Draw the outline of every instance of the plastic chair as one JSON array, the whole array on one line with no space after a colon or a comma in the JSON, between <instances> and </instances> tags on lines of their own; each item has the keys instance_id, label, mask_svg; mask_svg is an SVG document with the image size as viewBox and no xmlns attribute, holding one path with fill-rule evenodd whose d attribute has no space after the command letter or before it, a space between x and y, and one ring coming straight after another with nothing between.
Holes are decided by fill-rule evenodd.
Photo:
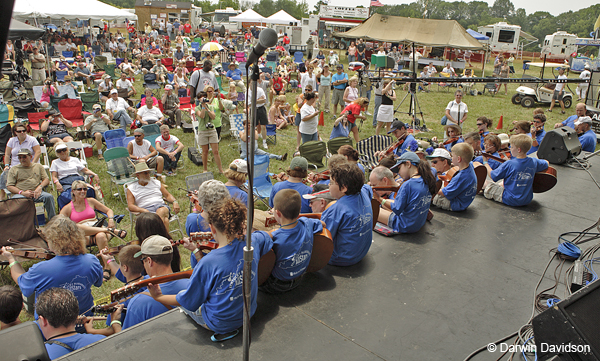
<instances>
[{"instance_id":1,"label":"plastic chair","mask_svg":"<svg viewBox=\"0 0 600 361\"><path fill-rule=\"evenodd\" d=\"M46 171L48 175L49 179L52 179L50 172L50 163L48 153L48 149L46 145L40 145L41 153L40 159L40 163ZM52 181L50 183L52 187L53 191L55 191L55 185Z\"/></svg>"},{"instance_id":2,"label":"plastic chair","mask_svg":"<svg viewBox=\"0 0 600 361\"><path fill-rule=\"evenodd\" d=\"M303 52L299 51L296 51L294 54L294 62L298 64L301 63L303 63Z\"/></svg>"},{"instance_id":3,"label":"plastic chair","mask_svg":"<svg viewBox=\"0 0 600 361\"><path fill-rule=\"evenodd\" d=\"M104 141L105 139L107 149L111 149L117 147L121 147L126 136L125 130L118 128L120 129L109 130L105 132L104 133Z\"/></svg>"},{"instance_id":4,"label":"plastic chair","mask_svg":"<svg viewBox=\"0 0 600 361\"><path fill-rule=\"evenodd\" d=\"M58 109L64 117L72 122L74 127L82 126L84 123L83 102L79 99L62 99L58 104ZM84 112L88 115L90 113Z\"/></svg>"},{"instance_id":5,"label":"plastic chair","mask_svg":"<svg viewBox=\"0 0 600 361\"><path fill-rule=\"evenodd\" d=\"M67 142L66 144L69 150L76 150L78 151L79 159L84 166L87 167L87 161L86 156L84 150L83 143L80 141L74 141L70 142Z\"/></svg>"},{"instance_id":6,"label":"plastic chair","mask_svg":"<svg viewBox=\"0 0 600 361\"><path fill-rule=\"evenodd\" d=\"M148 140L154 146L155 141L158 136L160 136L160 127L156 124L146 124L148 125L143 125L142 128L144 131L145 136L144 138Z\"/></svg>"},{"instance_id":7,"label":"plastic chair","mask_svg":"<svg viewBox=\"0 0 600 361\"><path fill-rule=\"evenodd\" d=\"M393 139L389 136L385 135L374 135L370 137L359 141L356 146L356 149L359 153L359 160L362 165L367 169L371 169L375 167L379 164L379 159L373 155L375 152L382 151L389 147L393 143Z\"/></svg>"},{"instance_id":8,"label":"plastic chair","mask_svg":"<svg viewBox=\"0 0 600 361\"><path fill-rule=\"evenodd\" d=\"M327 153L327 147L325 142L321 141L310 141L303 144L299 147L299 151L301 156L307 159L308 163L318 169L324 167L323 160Z\"/></svg>"},{"instance_id":9,"label":"plastic chair","mask_svg":"<svg viewBox=\"0 0 600 361\"><path fill-rule=\"evenodd\" d=\"M120 186L137 180L133 177L135 170L133 165L129 158L129 154L126 148L122 147L114 147L105 151L103 155L107 166L107 173L109 174L111 182L110 185L110 192L114 195L118 195L121 201L124 202L124 197L120 190ZM113 193L113 188L116 187L117 193Z\"/></svg>"},{"instance_id":10,"label":"plastic chair","mask_svg":"<svg viewBox=\"0 0 600 361\"><path fill-rule=\"evenodd\" d=\"M337 154L338 149L342 146L344 145L348 145L353 146L353 142L351 138L347 137L335 137L337 138L330 139L327 143L327 148L329 153L332 154Z\"/></svg>"},{"instance_id":11,"label":"plastic chair","mask_svg":"<svg viewBox=\"0 0 600 361\"><path fill-rule=\"evenodd\" d=\"M266 141L269 142L269 141L274 145L278 144L277 143L277 132L276 134L277 125L275 124L267 124L266 127L266 133L267 137Z\"/></svg>"},{"instance_id":12,"label":"plastic chair","mask_svg":"<svg viewBox=\"0 0 600 361\"><path fill-rule=\"evenodd\" d=\"M68 71L56 71L55 73L56 77L56 81L60 82L64 82L64 78L67 74L68 76Z\"/></svg>"},{"instance_id":13,"label":"plastic chair","mask_svg":"<svg viewBox=\"0 0 600 361\"><path fill-rule=\"evenodd\" d=\"M264 200L269 198L273 186L271 180L269 173L269 166L270 160L268 155L255 155L254 166L253 190L253 194L255 201ZM245 184L248 189L247 181Z\"/></svg>"},{"instance_id":14,"label":"plastic chair","mask_svg":"<svg viewBox=\"0 0 600 361\"><path fill-rule=\"evenodd\" d=\"M188 192L192 192L197 191L202 183L209 180L214 179L213 172L208 172L206 173L202 173L188 176L185 178L186 188ZM190 213L193 208L193 204L190 200Z\"/></svg>"},{"instance_id":15,"label":"plastic chair","mask_svg":"<svg viewBox=\"0 0 600 361\"><path fill-rule=\"evenodd\" d=\"M133 136L129 136L125 138L124 137L122 144L123 147L127 148L128 144L133 140L136 138Z\"/></svg>"}]
</instances>

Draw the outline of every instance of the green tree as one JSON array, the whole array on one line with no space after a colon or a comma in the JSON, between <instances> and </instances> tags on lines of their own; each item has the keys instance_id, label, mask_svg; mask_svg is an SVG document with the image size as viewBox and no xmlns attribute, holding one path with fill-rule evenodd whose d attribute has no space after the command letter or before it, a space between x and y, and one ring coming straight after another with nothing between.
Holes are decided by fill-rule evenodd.
<instances>
[{"instance_id":1,"label":"green tree","mask_svg":"<svg viewBox=\"0 0 600 361\"><path fill-rule=\"evenodd\" d=\"M303 18L308 16L309 11L307 2L304 0L297 3L292 0L279 0L275 1L271 0L262 0L253 6L253 10L265 17L268 17L281 10L283 10L293 17L299 20Z\"/></svg>"}]
</instances>

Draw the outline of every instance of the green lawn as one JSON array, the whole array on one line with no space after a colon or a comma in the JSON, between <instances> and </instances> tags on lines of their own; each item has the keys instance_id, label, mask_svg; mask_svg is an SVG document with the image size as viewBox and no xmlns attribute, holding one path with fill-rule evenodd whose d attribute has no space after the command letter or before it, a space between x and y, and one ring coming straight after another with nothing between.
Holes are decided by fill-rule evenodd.
<instances>
[{"instance_id":1,"label":"green lawn","mask_svg":"<svg viewBox=\"0 0 600 361\"><path fill-rule=\"evenodd\" d=\"M508 95L504 95L503 88L498 95L471 96L466 94L462 100L468 105L469 115L464 127L465 132L477 129L475 124L477 116L485 116L494 120L494 129L502 116L504 125L502 132L507 132L513 121L532 119L532 110L511 104L511 98L518 84L508 84ZM416 136L430 138L435 135L442 136L443 128L440 124L447 103L454 99L454 88L438 90L437 85L432 85L432 91L428 93L418 93L417 97L425 123L431 131L427 133L422 133ZM180 216L183 228L189 209L186 192L178 188L185 188L185 176L202 173L202 167L195 166L187 157L187 149L184 149L185 167L179 170L177 176L167 178L168 189L180 202L182 210ZM109 193L109 178L105 172L106 168L105 162L98 160L95 152L93 157L88 158L89 168L101 175L101 184L104 191L106 205L113 209L116 214L125 214L126 218L120 223L120 228L130 231L129 214L124 203ZM268 152L279 154L289 153L288 162L272 161L269 171L278 172L288 166L296 144L296 129L292 126L277 133L277 145L269 145ZM239 156L236 141L227 134L222 133L222 139L219 147L224 168L227 167L230 162ZM546 130L552 129L554 124L575 113L575 104L564 115L560 114L560 107L555 107L554 112L546 114L548 118ZM110 291L123 285L114 278L99 288L93 288L93 296L97 299L108 296ZM325 116L325 126L319 128L320 135L325 140L329 139L333 121L331 113ZM375 134L375 129L371 126L373 116L369 116L360 130L361 139ZM180 138L186 147L194 145L193 133L184 133L175 129L170 132ZM8 269L0 271L0 284L13 284ZM225 182L225 178L219 173L209 154L209 170L213 172L215 178ZM182 262L183 267L189 267L189 252L181 246ZM398 100L394 103L396 107L407 93L400 88L396 88ZM141 75L137 75L135 84L138 94L142 93ZM518 75L522 75L521 63L517 60L514 65ZM408 112L408 98L398 110L402 112ZM293 105L295 94L289 93L286 98ZM409 115L399 115L398 118L406 122L410 121ZM126 242L137 238L133 235L128 234ZM486 74L491 74L492 66L488 64ZM535 70L529 70L527 74L538 75ZM371 102L369 112L373 113L374 102ZM117 245L120 241L113 239L110 244ZM485 85L481 84L475 87L481 91ZM23 312L22 316L25 320L31 318ZM256 206L264 209L264 205L259 202ZM225 78L223 88L228 89ZM34 262L26 262L26 266L30 265ZM569 77L578 77L575 73ZM347 59L342 60L347 66ZM478 76L482 67L479 65ZM574 85L570 87L574 92ZM550 75L547 71L546 76Z\"/></svg>"}]
</instances>

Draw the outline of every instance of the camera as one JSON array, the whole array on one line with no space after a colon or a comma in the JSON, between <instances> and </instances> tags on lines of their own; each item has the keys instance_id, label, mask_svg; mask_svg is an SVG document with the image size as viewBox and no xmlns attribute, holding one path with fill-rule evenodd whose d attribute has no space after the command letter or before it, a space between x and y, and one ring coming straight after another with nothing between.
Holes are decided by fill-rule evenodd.
<instances>
[{"instance_id":1,"label":"camera","mask_svg":"<svg viewBox=\"0 0 600 361\"><path fill-rule=\"evenodd\" d=\"M203 98L202 101L202 103L210 103L210 100L207 98Z\"/></svg>"},{"instance_id":2,"label":"camera","mask_svg":"<svg viewBox=\"0 0 600 361\"><path fill-rule=\"evenodd\" d=\"M50 82L49 80L45 82L45 85L51 85L51 80Z\"/></svg>"},{"instance_id":3,"label":"camera","mask_svg":"<svg viewBox=\"0 0 600 361\"><path fill-rule=\"evenodd\" d=\"M211 129L215 128L214 127L214 124L213 124L210 122L206 124L206 128Z\"/></svg>"}]
</instances>

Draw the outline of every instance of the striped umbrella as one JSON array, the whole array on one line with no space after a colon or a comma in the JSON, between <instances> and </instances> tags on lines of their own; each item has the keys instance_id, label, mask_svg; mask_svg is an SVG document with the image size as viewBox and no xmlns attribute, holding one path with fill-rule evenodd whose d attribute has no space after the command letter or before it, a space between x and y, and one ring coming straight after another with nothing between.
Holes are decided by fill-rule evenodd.
<instances>
[{"instance_id":1,"label":"striped umbrella","mask_svg":"<svg viewBox=\"0 0 600 361\"><path fill-rule=\"evenodd\" d=\"M221 45L215 42L208 42L202 46L201 51L205 52L206 51L220 51L224 49Z\"/></svg>"}]
</instances>

